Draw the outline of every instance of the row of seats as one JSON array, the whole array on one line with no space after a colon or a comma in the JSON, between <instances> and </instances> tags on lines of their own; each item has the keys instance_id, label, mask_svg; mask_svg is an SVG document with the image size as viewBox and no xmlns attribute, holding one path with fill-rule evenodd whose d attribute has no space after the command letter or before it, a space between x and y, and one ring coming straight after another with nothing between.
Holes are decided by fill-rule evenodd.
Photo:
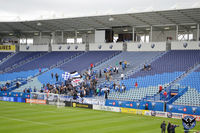
<instances>
[{"instance_id":1,"label":"row of seats","mask_svg":"<svg viewBox=\"0 0 200 133\"><path fill-rule=\"evenodd\" d=\"M127 90L124 92L119 92L114 90L112 91L111 92L108 96L108 99L117 100L132 101L134 101L141 100L141 99L146 97L147 96L153 96L158 93L158 87L148 87L144 88L138 88Z\"/></svg>"},{"instance_id":2,"label":"row of seats","mask_svg":"<svg viewBox=\"0 0 200 133\"><path fill-rule=\"evenodd\" d=\"M7 57L12 53L9 52L0 52L0 61Z\"/></svg>"},{"instance_id":3,"label":"row of seats","mask_svg":"<svg viewBox=\"0 0 200 133\"><path fill-rule=\"evenodd\" d=\"M136 73L131 76L132 78L143 77L148 75L152 75L165 73L182 72L186 71L195 64L200 62L200 51L198 50L181 50L179 51L170 51L166 54L164 55L160 58L154 61L151 65L152 70L150 71L140 71Z\"/></svg>"},{"instance_id":4,"label":"row of seats","mask_svg":"<svg viewBox=\"0 0 200 133\"><path fill-rule=\"evenodd\" d=\"M192 88L189 87L187 92L184 94L174 102L172 103L176 105L180 105L195 106L200 106L200 94L196 89Z\"/></svg>"}]
</instances>

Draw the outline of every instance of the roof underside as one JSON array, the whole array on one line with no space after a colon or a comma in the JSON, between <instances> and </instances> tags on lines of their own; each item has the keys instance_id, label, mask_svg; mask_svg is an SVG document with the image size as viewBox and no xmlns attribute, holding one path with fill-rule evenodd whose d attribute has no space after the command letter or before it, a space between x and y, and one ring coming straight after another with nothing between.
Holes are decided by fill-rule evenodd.
<instances>
[{"instance_id":1,"label":"roof underside","mask_svg":"<svg viewBox=\"0 0 200 133\"><path fill-rule=\"evenodd\" d=\"M61 19L43 20L30 21L14 22L0 22L0 31L2 32L9 31L22 32L43 31L41 32L50 31L67 31L82 30L103 29L111 28L116 27L138 27L159 26L177 25L192 24L199 24L200 22L200 8L195 8L191 9L170 10L166 11L158 11L139 13L120 14L114 15L94 16L88 17L66 18ZM40 25L37 24L40 23Z\"/></svg>"}]
</instances>

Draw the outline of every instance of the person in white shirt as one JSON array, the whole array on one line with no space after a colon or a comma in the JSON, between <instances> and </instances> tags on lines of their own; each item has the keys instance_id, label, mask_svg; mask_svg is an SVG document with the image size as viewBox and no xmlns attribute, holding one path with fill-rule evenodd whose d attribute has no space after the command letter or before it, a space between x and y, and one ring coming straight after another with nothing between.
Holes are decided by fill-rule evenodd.
<instances>
[{"instance_id":1,"label":"person in white shirt","mask_svg":"<svg viewBox=\"0 0 200 133\"><path fill-rule=\"evenodd\" d=\"M122 92L125 92L126 88L124 84L122 84Z\"/></svg>"},{"instance_id":2,"label":"person in white shirt","mask_svg":"<svg viewBox=\"0 0 200 133\"><path fill-rule=\"evenodd\" d=\"M116 72L118 75L118 69L119 69L117 65L116 67Z\"/></svg>"},{"instance_id":3,"label":"person in white shirt","mask_svg":"<svg viewBox=\"0 0 200 133\"><path fill-rule=\"evenodd\" d=\"M122 72L121 76L121 80L125 79L124 78L124 74Z\"/></svg>"}]
</instances>

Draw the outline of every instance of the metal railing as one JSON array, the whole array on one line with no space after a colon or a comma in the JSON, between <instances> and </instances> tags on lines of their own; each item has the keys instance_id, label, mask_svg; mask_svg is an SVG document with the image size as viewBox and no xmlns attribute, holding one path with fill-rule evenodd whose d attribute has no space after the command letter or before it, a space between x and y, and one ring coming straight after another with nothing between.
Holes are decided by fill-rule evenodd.
<instances>
[{"instance_id":1,"label":"metal railing","mask_svg":"<svg viewBox=\"0 0 200 133\"><path fill-rule=\"evenodd\" d=\"M12 66L5 69L4 69L2 73L5 73L13 70L25 64L30 62L43 56L49 53L40 53L40 54L29 58L18 63L13 65Z\"/></svg>"}]
</instances>

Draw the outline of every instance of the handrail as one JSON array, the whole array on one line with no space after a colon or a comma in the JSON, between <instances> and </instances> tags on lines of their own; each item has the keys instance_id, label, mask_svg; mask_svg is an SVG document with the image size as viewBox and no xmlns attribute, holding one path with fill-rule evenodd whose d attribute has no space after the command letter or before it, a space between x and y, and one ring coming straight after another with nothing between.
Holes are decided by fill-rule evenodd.
<instances>
[{"instance_id":1,"label":"handrail","mask_svg":"<svg viewBox=\"0 0 200 133\"><path fill-rule=\"evenodd\" d=\"M7 68L3 70L3 73L5 73L9 71L13 70L27 63L39 58L43 56L48 54L49 53L44 53L43 55L42 53L33 57L31 57L22 61L17 64L12 65L12 66Z\"/></svg>"},{"instance_id":2,"label":"handrail","mask_svg":"<svg viewBox=\"0 0 200 133\"><path fill-rule=\"evenodd\" d=\"M125 74L125 77L126 79L130 77L128 76L130 76L142 69L145 64L147 64L151 63L156 60L158 59L167 53L168 52L164 52L162 53L156 57L152 57L151 59L144 61L146 62L141 64L135 68L133 69L135 70L131 70L126 73L128 74Z\"/></svg>"},{"instance_id":3,"label":"handrail","mask_svg":"<svg viewBox=\"0 0 200 133\"><path fill-rule=\"evenodd\" d=\"M14 56L16 53L15 52L11 54L10 54L6 57L1 60L0 65L2 64L10 58Z\"/></svg>"},{"instance_id":4,"label":"handrail","mask_svg":"<svg viewBox=\"0 0 200 133\"><path fill-rule=\"evenodd\" d=\"M117 55L118 55L122 52L120 51L117 52L110 56L102 60L101 60L98 62L94 64L94 68L109 60ZM88 68L83 70L81 73L85 72L87 69L91 69L90 68L89 66Z\"/></svg>"}]
</instances>

